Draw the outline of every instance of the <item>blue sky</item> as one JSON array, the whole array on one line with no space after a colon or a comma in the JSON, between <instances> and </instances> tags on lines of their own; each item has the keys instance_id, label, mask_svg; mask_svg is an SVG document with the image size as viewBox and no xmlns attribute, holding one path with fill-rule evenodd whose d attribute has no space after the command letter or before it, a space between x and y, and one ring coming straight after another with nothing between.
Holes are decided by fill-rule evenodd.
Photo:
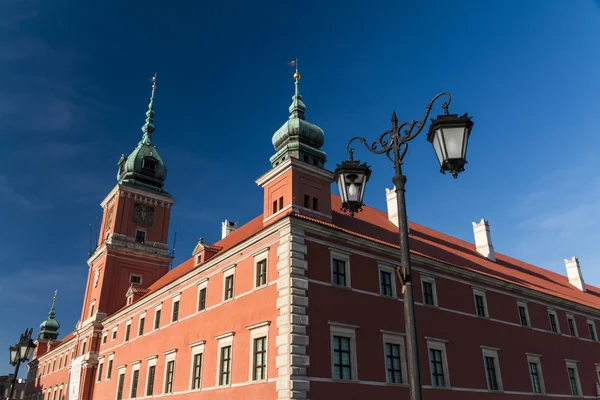
<instances>
[{"instance_id":1,"label":"blue sky","mask_svg":"<svg viewBox=\"0 0 600 400\"><path fill-rule=\"evenodd\" d=\"M253 181L270 168L271 136L287 118L293 90L292 70L285 64L298 56L302 75L301 89L307 108L307 119L325 130L329 170L346 157L345 142L357 134L372 140L389 127L391 111L396 110L401 121L421 118L428 102L437 92L448 91L454 96L450 112L473 114L474 126L469 149L467 171L457 180L440 174L432 149L423 136L416 139L406 158L408 212L411 220L473 242L471 222L489 218L495 250L564 274L564 257L579 256L586 282L600 286L599 179L595 173L598 144L599 71L600 3L589 1L435 1L315 2L263 1L259 2L141 1L4 0L0 1L0 161L0 243L0 303L7 312L0 330L0 348L9 347L25 328L35 327L46 318L54 288L59 290L57 313L63 337L71 331L79 317L88 267L89 227L100 215L99 203L115 184L119 155L130 152L139 139L150 92L150 77L158 71L154 140L168 168L167 188L177 200L172 213L171 240L177 231L177 263L187 259L200 235L210 242L220 238L220 222L226 218L244 223L262 212L262 192ZM365 202L385 210L385 192L393 172L388 160L357 149L357 157L372 164L373 172ZM0 350L0 374L10 372L6 351Z\"/></svg>"}]
</instances>

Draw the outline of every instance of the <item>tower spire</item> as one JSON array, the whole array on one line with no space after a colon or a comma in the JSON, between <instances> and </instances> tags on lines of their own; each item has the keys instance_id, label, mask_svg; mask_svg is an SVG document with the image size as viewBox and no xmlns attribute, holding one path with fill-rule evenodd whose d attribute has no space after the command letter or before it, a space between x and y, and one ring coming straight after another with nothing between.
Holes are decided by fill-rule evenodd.
<instances>
[{"instance_id":1,"label":"tower spire","mask_svg":"<svg viewBox=\"0 0 600 400\"><path fill-rule=\"evenodd\" d=\"M155 128L153 124L154 120L155 111L154 110L154 104L156 84L156 79L157 73L152 77L152 90L151 95L150 102L148 106L148 110L146 113L146 118L145 123L141 128L144 133L142 140L143 143L148 144L152 144L152 135L155 130Z\"/></svg>"},{"instance_id":2,"label":"tower spire","mask_svg":"<svg viewBox=\"0 0 600 400\"><path fill-rule=\"evenodd\" d=\"M60 325L55 318L56 314L55 309L55 304L57 297L57 290L55 290L51 307L48 316L47 320L43 321L40 325L40 330L38 334L38 339L49 340L55 340L58 336L58 332Z\"/></svg>"},{"instance_id":3,"label":"tower spire","mask_svg":"<svg viewBox=\"0 0 600 400\"><path fill-rule=\"evenodd\" d=\"M290 119L294 118L305 119L305 113L306 107L302 101L302 97L299 91L299 82L301 78L298 67L298 61L297 59L289 64L295 67L295 71L294 75L295 83L295 93L292 99L292 103L289 108L290 114Z\"/></svg>"},{"instance_id":4,"label":"tower spire","mask_svg":"<svg viewBox=\"0 0 600 400\"><path fill-rule=\"evenodd\" d=\"M52 304L48 316L53 320L56 314L55 309L55 304L57 297L57 290L55 290L54 293Z\"/></svg>"}]
</instances>

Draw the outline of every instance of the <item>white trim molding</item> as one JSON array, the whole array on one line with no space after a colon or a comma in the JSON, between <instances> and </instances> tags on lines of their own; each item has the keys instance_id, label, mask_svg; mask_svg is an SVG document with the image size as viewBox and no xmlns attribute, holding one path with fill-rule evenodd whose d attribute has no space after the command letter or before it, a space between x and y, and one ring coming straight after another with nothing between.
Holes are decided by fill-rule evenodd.
<instances>
[{"instance_id":1,"label":"white trim molding","mask_svg":"<svg viewBox=\"0 0 600 400\"><path fill-rule=\"evenodd\" d=\"M570 360L566 359L567 377L569 381L569 387L571 391L573 396L577 396L578 397L582 396L582 392L580 379L577 365L578 361L574 360ZM573 393L573 392L570 379L570 373L569 371L571 368L574 372L574 376L577 393Z\"/></svg>"},{"instance_id":2,"label":"white trim molding","mask_svg":"<svg viewBox=\"0 0 600 400\"><path fill-rule=\"evenodd\" d=\"M437 294L437 290L436 281L434 277L426 274L420 273L421 288L422 300L422 304L428 306L435 306L435 307L439 306ZM424 283L428 283L431 284L432 290L433 304L429 304L425 303L425 296Z\"/></svg>"},{"instance_id":3,"label":"white trim molding","mask_svg":"<svg viewBox=\"0 0 600 400\"><path fill-rule=\"evenodd\" d=\"M500 364L498 354L498 349L493 348L485 346L481 346L484 365L484 368L488 390L496 392L499 391L503 391L503 387L501 375ZM497 387L496 389L492 389L490 380L488 375L486 359L488 357L493 359L495 378Z\"/></svg>"},{"instance_id":4,"label":"white trim molding","mask_svg":"<svg viewBox=\"0 0 600 400\"><path fill-rule=\"evenodd\" d=\"M382 330L383 353L384 355L384 369L386 378L386 382L390 384L408 384L407 367L406 358L405 335ZM386 343L398 345L400 350L400 362L401 378L401 382L390 382L389 380L387 368L387 348Z\"/></svg>"},{"instance_id":5,"label":"white trim molding","mask_svg":"<svg viewBox=\"0 0 600 400\"><path fill-rule=\"evenodd\" d=\"M339 250L335 248L330 248L330 282L336 287L351 287L351 276L350 257L350 253L345 252ZM334 282L334 260L340 261L344 263L345 285L340 285Z\"/></svg>"},{"instance_id":6,"label":"white trim molding","mask_svg":"<svg viewBox=\"0 0 600 400\"><path fill-rule=\"evenodd\" d=\"M381 295L386 296L397 297L396 276L395 272L395 268L386 264L378 263L378 270L379 292ZM381 278L382 272L388 273L390 274L391 290L391 295L387 295L382 292L382 282Z\"/></svg>"},{"instance_id":7,"label":"white trim molding","mask_svg":"<svg viewBox=\"0 0 600 400\"><path fill-rule=\"evenodd\" d=\"M473 288L473 299L475 306L475 315L481 318L490 318L488 309L486 294L484 290ZM478 312L477 296L480 296L482 298L483 308L484 315L479 315Z\"/></svg>"},{"instance_id":8,"label":"white trim molding","mask_svg":"<svg viewBox=\"0 0 600 400\"><path fill-rule=\"evenodd\" d=\"M528 311L528 306L526 302L524 301L517 300L516 304L517 306L517 310L518 322L521 326L531 328L531 322L530 315ZM526 320L526 324L523 324L522 322L520 308L523 307L524 309L525 316Z\"/></svg>"},{"instance_id":9,"label":"white trim molding","mask_svg":"<svg viewBox=\"0 0 600 400\"><path fill-rule=\"evenodd\" d=\"M217 354L216 379L215 386L220 387L230 387L232 382L233 362L233 342L235 334L234 332L229 332L216 336L215 338L218 342ZM228 370L229 375L228 379L228 383L224 384L220 384L220 376L221 371L220 369L222 361L222 348L230 346Z\"/></svg>"},{"instance_id":10,"label":"white trim molding","mask_svg":"<svg viewBox=\"0 0 600 400\"><path fill-rule=\"evenodd\" d=\"M336 381L343 380L358 381L357 355L356 344L356 327L352 325L332 322L329 322L330 330L330 340L331 348L330 346L331 362L331 378ZM334 345L335 337L347 338L349 340L350 360L350 379L345 379L341 377L336 378L335 368Z\"/></svg>"},{"instance_id":11,"label":"white trim molding","mask_svg":"<svg viewBox=\"0 0 600 400\"><path fill-rule=\"evenodd\" d=\"M222 303L232 301L235 297L235 270L236 264L232 264L225 269L223 269L223 274L222 297ZM226 298L226 288L227 278L231 276L232 278L232 293L230 298Z\"/></svg>"},{"instance_id":12,"label":"white trim molding","mask_svg":"<svg viewBox=\"0 0 600 400\"><path fill-rule=\"evenodd\" d=\"M267 321L255 324L247 328L249 331L249 350L249 370L248 381L256 382L267 381L268 377L268 359L269 354L268 350L269 346L269 331L270 321ZM265 338L263 363L264 361L264 377L260 378L254 379L254 371L255 367L254 363L255 343L255 339L264 338Z\"/></svg>"},{"instance_id":13,"label":"white trim molding","mask_svg":"<svg viewBox=\"0 0 600 400\"><path fill-rule=\"evenodd\" d=\"M587 324L590 335L590 339L593 341L599 341L596 328L595 323L593 320L589 319L587 319Z\"/></svg>"},{"instance_id":14,"label":"white trim molding","mask_svg":"<svg viewBox=\"0 0 600 400\"><path fill-rule=\"evenodd\" d=\"M430 372L431 386L436 387L450 387L449 367L448 366L446 347L447 340L442 340L434 338L426 337L428 353L429 366ZM433 376L434 372L431 367L432 365L431 354L431 350L436 350L441 351L442 365L442 370L444 381L444 385L440 385L434 384L434 378Z\"/></svg>"},{"instance_id":15,"label":"white trim molding","mask_svg":"<svg viewBox=\"0 0 600 400\"><path fill-rule=\"evenodd\" d=\"M549 308L548 311L548 317L550 329L550 332L560 334L561 332L560 325L557 312L554 310ZM552 323L551 314L554 318L554 319L556 327L556 332L554 332L552 327Z\"/></svg>"},{"instance_id":16,"label":"white trim molding","mask_svg":"<svg viewBox=\"0 0 600 400\"><path fill-rule=\"evenodd\" d=\"M528 365L528 373L529 373L532 386L532 390L536 395L535 389L535 385L533 375L530 364L535 364L541 392L538 394L545 394L546 392L544 380L542 371L541 360L541 356L530 353L526 353Z\"/></svg>"},{"instance_id":17,"label":"white trim molding","mask_svg":"<svg viewBox=\"0 0 600 400\"><path fill-rule=\"evenodd\" d=\"M193 391L202 390L202 377L204 369L204 362L205 364L204 353L205 341L203 340L198 342L190 344L191 351L190 362L190 372L189 389ZM199 385L197 388L193 388L194 374L195 370L194 366L195 356L201 354L200 368Z\"/></svg>"},{"instance_id":18,"label":"white trim molding","mask_svg":"<svg viewBox=\"0 0 600 400\"><path fill-rule=\"evenodd\" d=\"M574 315L569 313L566 313L567 324L568 334L574 337L579 337L579 333L577 328L576 319ZM572 335L571 328L572 326L574 335ZM572 322L572 325L569 323Z\"/></svg>"}]
</instances>

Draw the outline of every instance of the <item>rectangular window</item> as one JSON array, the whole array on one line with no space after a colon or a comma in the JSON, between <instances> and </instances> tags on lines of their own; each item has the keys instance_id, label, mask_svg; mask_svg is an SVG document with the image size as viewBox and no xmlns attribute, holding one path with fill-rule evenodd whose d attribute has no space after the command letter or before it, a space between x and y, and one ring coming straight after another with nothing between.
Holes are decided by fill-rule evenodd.
<instances>
[{"instance_id":1,"label":"rectangular window","mask_svg":"<svg viewBox=\"0 0 600 400\"><path fill-rule=\"evenodd\" d=\"M117 400L122 400L123 396L123 390L125 374L123 373L119 375L118 385L117 392Z\"/></svg>"},{"instance_id":2,"label":"rectangular window","mask_svg":"<svg viewBox=\"0 0 600 400\"><path fill-rule=\"evenodd\" d=\"M424 304L431 305L435 305L434 300L434 296L433 283L428 281L423 281L423 300Z\"/></svg>"},{"instance_id":3,"label":"rectangular window","mask_svg":"<svg viewBox=\"0 0 600 400\"><path fill-rule=\"evenodd\" d=\"M576 369L572 367L568 367L568 373L569 379L572 395L577 396L579 396L579 388Z\"/></svg>"},{"instance_id":4,"label":"rectangular window","mask_svg":"<svg viewBox=\"0 0 600 400\"><path fill-rule=\"evenodd\" d=\"M172 322L174 322L178 321L179 311L179 301L174 301L173 303L172 318Z\"/></svg>"},{"instance_id":5,"label":"rectangular window","mask_svg":"<svg viewBox=\"0 0 600 400\"><path fill-rule=\"evenodd\" d=\"M232 274L225 278L225 283L224 300L228 300L233 298L234 282L234 275Z\"/></svg>"},{"instance_id":6,"label":"rectangular window","mask_svg":"<svg viewBox=\"0 0 600 400\"><path fill-rule=\"evenodd\" d=\"M165 386L164 393L172 393L173 391L174 366L175 361L173 360L167 362L166 371Z\"/></svg>"},{"instance_id":7,"label":"rectangular window","mask_svg":"<svg viewBox=\"0 0 600 400\"><path fill-rule=\"evenodd\" d=\"M386 359L387 383L402 383L401 356L401 350L400 345L392 343L385 343L386 355L385 353Z\"/></svg>"},{"instance_id":8,"label":"rectangular window","mask_svg":"<svg viewBox=\"0 0 600 400\"><path fill-rule=\"evenodd\" d=\"M347 337L337 336L333 336L333 343L334 373L333 379L338 379L351 380L352 378L350 341L352 340Z\"/></svg>"},{"instance_id":9,"label":"rectangular window","mask_svg":"<svg viewBox=\"0 0 600 400\"><path fill-rule=\"evenodd\" d=\"M142 336L144 332L145 318L146 317L141 317L139 321L138 334L138 336Z\"/></svg>"},{"instance_id":10,"label":"rectangular window","mask_svg":"<svg viewBox=\"0 0 600 400\"><path fill-rule=\"evenodd\" d=\"M475 294L476 315L482 317L487 317L486 312L485 301L483 295L479 294Z\"/></svg>"},{"instance_id":11,"label":"rectangular window","mask_svg":"<svg viewBox=\"0 0 600 400\"><path fill-rule=\"evenodd\" d=\"M146 232L141 230L137 230L136 233L135 242L142 243L146 242L145 241Z\"/></svg>"},{"instance_id":12,"label":"rectangular window","mask_svg":"<svg viewBox=\"0 0 600 400\"><path fill-rule=\"evenodd\" d=\"M97 379L98 382L102 380L103 364L101 361L98 366L98 370Z\"/></svg>"},{"instance_id":13,"label":"rectangular window","mask_svg":"<svg viewBox=\"0 0 600 400\"><path fill-rule=\"evenodd\" d=\"M199 311L205 310L206 308L206 287L200 289L199 293L198 310Z\"/></svg>"},{"instance_id":14,"label":"rectangular window","mask_svg":"<svg viewBox=\"0 0 600 400\"><path fill-rule=\"evenodd\" d=\"M82 353L80 354L85 354L86 352L86 344L88 344L84 341L82 345Z\"/></svg>"},{"instance_id":15,"label":"rectangular window","mask_svg":"<svg viewBox=\"0 0 600 400\"><path fill-rule=\"evenodd\" d=\"M265 259L258 261L256 265L256 287L264 286L267 282L267 261L268 260Z\"/></svg>"},{"instance_id":16,"label":"rectangular window","mask_svg":"<svg viewBox=\"0 0 600 400\"><path fill-rule=\"evenodd\" d=\"M220 357L219 380L219 385L221 386L230 384L231 359L231 345L225 346L221 348Z\"/></svg>"},{"instance_id":17,"label":"rectangular window","mask_svg":"<svg viewBox=\"0 0 600 400\"><path fill-rule=\"evenodd\" d=\"M312 209L316 211L320 210L319 209L318 198L313 198L312 201L313 208Z\"/></svg>"},{"instance_id":18,"label":"rectangular window","mask_svg":"<svg viewBox=\"0 0 600 400\"><path fill-rule=\"evenodd\" d=\"M552 332L557 333L559 332L558 327L557 318L555 313L551 312L549 312L549 316L550 326Z\"/></svg>"},{"instance_id":19,"label":"rectangular window","mask_svg":"<svg viewBox=\"0 0 600 400\"><path fill-rule=\"evenodd\" d=\"M333 259L333 284L341 286L346 286L346 262L338 259Z\"/></svg>"},{"instance_id":20,"label":"rectangular window","mask_svg":"<svg viewBox=\"0 0 600 400\"><path fill-rule=\"evenodd\" d=\"M112 332L112 340L115 340L117 336L117 328L115 328Z\"/></svg>"},{"instance_id":21,"label":"rectangular window","mask_svg":"<svg viewBox=\"0 0 600 400\"><path fill-rule=\"evenodd\" d=\"M56 371L55 370L56 364L56 359L53 360L52 368L52 372ZM84 345L84 351L82 352L85 352L85 347ZM85 341L84 344L85 346Z\"/></svg>"},{"instance_id":22,"label":"rectangular window","mask_svg":"<svg viewBox=\"0 0 600 400\"><path fill-rule=\"evenodd\" d=\"M131 324L128 324L126 325L125 340L123 341L128 342L130 338L130 336Z\"/></svg>"},{"instance_id":23,"label":"rectangular window","mask_svg":"<svg viewBox=\"0 0 600 400\"><path fill-rule=\"evenodd\" d=\"M272 211L274 215L277 211L277 201L275 201L277 200L273 201L273 206Z\"/></svg>"},{"instance_id":24,"label":"rectangular window","mask_svg":"<svg viewBox=\"0 0 600 400\"><path fill-rule=\"evenodd\" d=\"M534 393L543 393L542 391L542 387L540 377L539 369L538 367L538 363L534 362L529 362L529 367L532 383L532 388Z\"/></svg>"},{"instance_id":25,"label":"rectangular window","mask_svg":"<svg viewBox=\"0 0 600 400\"><path fill-rule=\"evenodd\" d=\"M430 349L431 374L432 376L432 385L440 387L446 386L445 379L443 364L443 354L442 350L438 349Z\"/></svg>"},{"instance_id":26,"label":"rectangular window","mask_svg":"<svg viewBox=\"0 0 600 400\"><path fill-rule=\"evenodd\" d=\"M160 326L161 310L161 309L157 309L155 313L154 327L155 331L157 328L158 330Z\"/></svg>"},{"instance_id":27,"label":"rectangular window","mask_svg":"<svg viewBox=\"0 0 600 400\"><path fill-rule=\"evenodd\" d=\"M138 383L139 375L139 370L134 370L133 373L131 388L131 394L130 398L136 398L137 396Z\"/></svg>"},{"instance_id":28,"label":"rectangular window","mask_svg":"<svg viewBox=\"0 0 600 400\"><path fill-rule=\"evenodd\" d=\"M111 379L113 363L113 361L111 358L108 362L107 375L107 380Z\"/></svg>"},{"instance_id":29,"label":"rectangular window","mask_svg":"<svg viewBox=\"0 0 600 400\"><path fill-rule=\"evenodd\" d=\"M523 326L527 327L529 326L529 322L527 308L525 304L523 303L518 303L518 309L520 324Z\"/></svg>"},{"instance_id":30,"label":"rectangular window","mask_svg":"<svg viewBox=\"0 0 600 400\"><path fill-rule=\"evenodd\" d=\"M391 272L380 270L380 294L388 296L392 296L392 276Z\"/></svg>"},{"instance_id":31,"label":"rectangular window","mask_svg":"<svg viewBox=\"0 0 600 400\"><path fill-rule=\"evenodd\" d=\"M192 377L192 383L191 388L192 390L196 389L200 389L201 385L201 379L202 361L203 353L198 353L193 356Z\"/></svg>"},{"instance_id":32,"label":"rectangular window","mask_svg":"<svg viewBox=\"0 0 600 400\"><path fill-rule=\"evenodd\" d=\"M95 304L93 303L91 304L90 313L90 319L94 314L95 308Z\"/></svg>"},{"instance_id":33,"label":"rectangular window","mask_svg":"<svg viewBox=\"0 0 600 400\"><path fill-rule=\"evenodd\" d=\"M261 337L253 339L253 367L252 380L262 380L266 379L266 337Z\"/></svg>"},{"instance_id":34,"label":"rectangular window","mask_svg":"<svg viewBox=\"0 0 600 400\"><path fill-rule=\"evenodd\" d=\"M146 393L147 396L152 396L153 394L154 383L156 366L155 367L154 365L149 367L148 372L148 377Z\"/></svg>"},{"instance_id":35,"label":"rectangular window","mask_svg":"<svg viewBox=\"0 0 600 400\"><path fill-rule=\"evenodd\" d=\"M130 278L130 283L137 284L141 284L142 282L142 277L137 275L131 275Z\"/></svg>"},{"instance_id":36,"label":"rectangular window","mask_svg":"<svg viewBox=\"0 0 600 400\"><path fill-rule=\"evenodd\" d=\"M106 331L103 336L102 343L102 344L106 344L107 340L108 333L107 335ZM66 361L65 362L66 364Z\"/></svg>"},{"instance_id":37,"label":"rectangular window","mask_svg":"<svg viewBox=\"0 0 600 400\"><path fill-rule=\"evenodd\" d=\"M285 198L281 197L279 199L279 210L282 210L283 209L283 205L284 199Z\"/></svg>"},{"instance_id":38,"label":"rectangular window","mask_svg":"<svg viewBox=\"0 0 600 400\"><path fill-rule=\"evenodd\" d=\"M306 208L310 208L310 196L308 195L304 195L304 207Z\"/></svg>"},{"instance_id":39,"label":"rectangular window","mask_svg":"<svg viewBox=\"0 0 600 400\"><path fill-rule=\"evenodd\" d=\"M61 400L63 399L62 394L62 390L63 392L62 386L61 389L59 391L59 395L58 399Z\"/></svg>"},{"instance_id":40,"label":"rectangular window","mask_svg":"<svg viewBox=\"0 0 600 400\"><path fill-rule=\"evenodd\" d=\"M590 335L590 339L594 341L597 341L597 338L595 326L593 322L594 321L588 321L588 328Z\"/></svg>"},{"instance_id":41,"label":"rectangular window","mask_svg":"<svg viewBox=\"0 0 600 400\"><path fill-rule=\"evenodd\" d=\"M490 390L496 391L500 389L499 388L496 372L495 357L485 356L484 358L488 388Z\"/></svg>"},{"instance_id":42,"label":"rectangular window","mask_svg":"<svg viewBox=\"0 0 600 400\"><path fill-rule=\"evenodd\" d=\"M569 332L570 335L573 336L577 336L576 326L575 325L575 321L573 317L567 317Z\"/></svg>"}]
</instances>

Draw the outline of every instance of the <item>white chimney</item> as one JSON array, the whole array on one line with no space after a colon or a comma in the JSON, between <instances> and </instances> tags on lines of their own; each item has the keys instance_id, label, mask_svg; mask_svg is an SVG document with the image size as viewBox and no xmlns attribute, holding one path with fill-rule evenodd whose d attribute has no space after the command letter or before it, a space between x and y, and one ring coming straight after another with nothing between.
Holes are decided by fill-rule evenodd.
<instances>
[{"instance_id":1,"label":"white chimney","mask_svg":"<svg viewBox=\"0 0 600 400\"><path fill-rule=\"evenodd\" d=\"M570 259L564 259L565 264L567 272L567 276L570 284L576 287L581 291L586 292L585 283L582 276L579 261L575 256Z\"/></svg>"},{"instance_id":2,"label":"white chimney","mask_svg":"<svg viewBox=\"0 0 600 400\"><path fill-rule=\"evenodd\" d=\"M478 223L472 222L473 229L476 249L480 254L492 261L496 261L494 249L492 243L489 224L487 220L483 219Z\"/></svg>"},{"instance_id":3,"label":"white chimney","mask_svg":"<svg viewBox=\"0 0 600 400\"><path fill-rule=\"evenodd\" d=\"M238 226L237 222L233 222L226 219L222 224L222 240L226 237L232 232L238 228Z\"/></svg>"},{"instance_id":4,"label":"white chimney","mask_svg":"<svg viewBox=\"0 0 600 400\"><path fill-rule=\"evenodd\" d=\"M386 196L388 216L389 221L393 223L394 225L398 227L398 220L397 197L395 192L395 188L393 189L386 189Z\"/></svg>"}]
</instances>

